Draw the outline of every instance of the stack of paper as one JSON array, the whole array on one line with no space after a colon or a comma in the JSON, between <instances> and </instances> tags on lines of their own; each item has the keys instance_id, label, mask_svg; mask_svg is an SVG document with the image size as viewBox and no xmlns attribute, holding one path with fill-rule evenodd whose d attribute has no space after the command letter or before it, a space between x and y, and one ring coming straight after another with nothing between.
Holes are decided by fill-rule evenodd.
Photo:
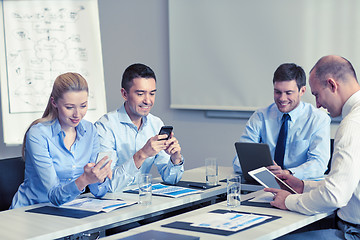
<instances>
[{"instance_id":1,"label":"stack of paper","mask_svg":"<svg viewBox=\"0 0 360 240\"><path fill-rule=\"evenodd\" d=\"M185 220L192 223L191 226L198 227L210 228L229 231L233 231L235 232L240 230L254 225L264 221L272 217L262 215L252 214L248 214L233 212L229 212L224 214L212 213L201 214L201 215Z\"/></svg>"},{"instance_id":2,"label":"stack of paper","mask_svg":"<svg viewBox=\"0 0 360 240\"><path fill-rule=\"evenodd\" d=\"M194 189L177 186L166 185L159 183L157 184L152 185L152 192L154 195L158 195L172 197L176 198L191 194L201 193L203 191Z\"/></svg>"},{"instance_id":3,"label":"stack of paper","mask_svg":"<svg viewBox=\"0 0 360 240\"><path fill-rule=\"evenodd\" d=\"M60 207L66 208L70 208L75 209L92 211L99 212L103 211L104 212L109 212L113 210L118 208L127 206L132 205L136 203L136 201L131 201L115 200L107 199L85 198L79 198L64 204Z\"/></svg>"},{"instance_id":4,"label":"stack of paper","mask_svg":"<svg viewBox=\"0 0 360 240\"><path fill-rule=\"evenodd\" d=\"M190 188L183 187L170 185L160 184L162 183L152 184L152 194L155 195L162 196L171 197L175 198L184 196L192 194L195 194L203 192L203 191ZM137 187L136 189L125 191L128 192L138 193L139 189Z\"/></svg>"}]
</instances>

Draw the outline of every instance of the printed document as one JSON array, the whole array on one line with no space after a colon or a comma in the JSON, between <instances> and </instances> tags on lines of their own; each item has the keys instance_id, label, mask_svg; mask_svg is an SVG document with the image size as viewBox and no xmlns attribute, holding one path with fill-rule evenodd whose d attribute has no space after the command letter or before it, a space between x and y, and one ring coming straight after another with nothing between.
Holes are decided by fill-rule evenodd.
<instances>
[{"instance_id":1,"label":"printed document","mask_svg":"<svg viewBox=\"0 0 360 240\"><path fill-rule=\"evenodd\" d=\"M225 213L214 213L210 212L193 217L189 218L183 221L192 222L191 226L198 227L210 228L229 231L233 231L235 232L240 230L262 222L272 217L269 216L259 215L256 214L246 213L231 212Z\"/></svg>"},{"instance_id":2,"label":"printed document","mask_svg":"<svg viewBox=\"0 0 360 240\"><path fill-rule=\"evenodd\" d=\"M136 201L129 201L117 200L107 199L87 198L79 198L64 204L60 207L67 208L71 208L75 209L92 211L99 212L103 211L104 212L109 212L115 209L132 205L136 203Z\"/></svg>"}]
</instances>

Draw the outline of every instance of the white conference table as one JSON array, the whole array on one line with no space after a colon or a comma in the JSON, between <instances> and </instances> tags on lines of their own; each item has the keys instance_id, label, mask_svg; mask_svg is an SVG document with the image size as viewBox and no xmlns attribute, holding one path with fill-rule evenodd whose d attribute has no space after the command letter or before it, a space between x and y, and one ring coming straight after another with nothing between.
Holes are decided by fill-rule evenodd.
<instances>
[{"instance_id":1,"label":"white conference table","mask_svg":"<svg viewBox=\"0 0 360 240\"><path fill-rule=\"evenodd\" d=\"M249 206L245 206L243 205L235 209L235 211L246 212L256 214L263 214L281 217L272 221L264 223L260 225L252 227L228 236L219 235L201 232L164 227L161 225L172 223L176 221L186 221L187 218L209 212L213 210L220 209L228 210L226 205L226 201L225 201L182 214L159 221L135 228L122 233L116 234L103 238L105 240L121 239L127 237L150 230L154 230L159 231L199 237L202 240L215 240L213 239L226 240L251 239L264 240L273 239L279 237L308 225L326 217L333 213L325 213L309 216L289 211L272 208ZM240 196L242 201L249 199L264 191L261 190L259 191Z\"/></svg>"},{"instance_id":2,"label":"white conference table","mask_svg":"<svg viewBox=\"0 0 360 240\"><path fill-rule=\"evenodd\" d=\"M101 213L91 216L79 219L52 215L26 212L24 211L48 205L49 204L39 204L0 212L0 224L1 228L0 235L0 239L51 239L62 238L76 234L89 233L100 231L134 222L151 217L160 215L180 209L184 209L208 201L212 201L219 196L226 194L226 183L221 181L219 186L204 190L203 193L190 195L179 198L172 198L153 196L152 205L148 206L142 206L138 204L118 209L108 213ZM182 180L187 181L204 182L205 178L205 167L185 170ZM119 198L130 201L138 201L138 195L130 193L108 193L105 198L115 199ZM229 175L233 173L232 167L223 167L219 166L219 180L224 179ZM248 190L256 190L261 186L243 186Z\"/></svg>"}]
</instances>

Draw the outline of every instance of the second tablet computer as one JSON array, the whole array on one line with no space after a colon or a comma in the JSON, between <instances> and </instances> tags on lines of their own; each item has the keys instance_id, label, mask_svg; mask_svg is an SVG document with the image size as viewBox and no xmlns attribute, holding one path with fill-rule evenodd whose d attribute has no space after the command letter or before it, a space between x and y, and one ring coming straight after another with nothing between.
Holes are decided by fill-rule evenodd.
<instances>
[{"instance_id":1,"label":"second tablet computer","mask_svg":"<svg viewBox=\"0 0 360 240\"><path fill-rule=\"evenodd\" d=\"M261 168L256 169L249 172L250 177L251 176L262 185L266 188L270 188L283 189L288 191L291 193L296 194L297 192L270 171L265 167L261 167Z\"/></svg>"}]
</instances>

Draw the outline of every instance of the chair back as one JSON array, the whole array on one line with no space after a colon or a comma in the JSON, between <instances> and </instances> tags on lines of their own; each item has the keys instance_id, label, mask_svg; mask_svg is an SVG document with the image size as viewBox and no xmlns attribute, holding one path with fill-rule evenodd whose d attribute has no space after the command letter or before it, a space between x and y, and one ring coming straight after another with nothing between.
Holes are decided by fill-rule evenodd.
<instances>
[{"instance_id":1,"label":"chair back","mask_svg":"<svg viewBox=\"0 0 360 240\"><path fill-rule=\"evenodd\" d=\"M18 188L23 181L24 181L25 163L21 157L14 157L16 158L1 159L0 162L0 211L7 210L11 205L12 199Z\"/></svg>"}]
</instances>

